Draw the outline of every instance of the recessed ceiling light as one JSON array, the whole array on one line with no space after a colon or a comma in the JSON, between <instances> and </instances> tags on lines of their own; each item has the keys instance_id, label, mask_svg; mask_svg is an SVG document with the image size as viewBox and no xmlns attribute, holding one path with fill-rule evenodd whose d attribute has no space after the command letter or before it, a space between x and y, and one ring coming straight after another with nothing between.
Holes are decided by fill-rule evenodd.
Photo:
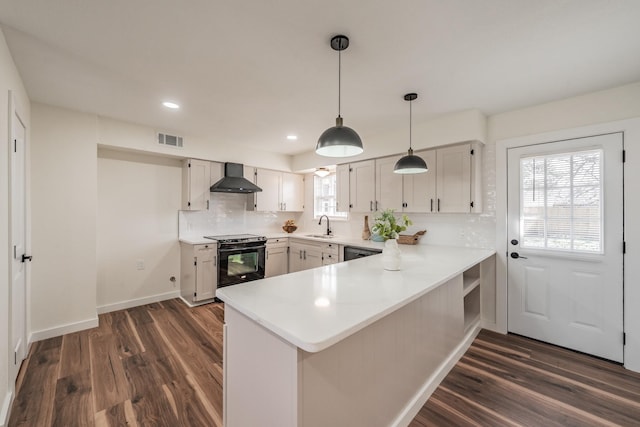
<instances>
[{"instance_id":1,"label":"recessed ceiling light","mask_svg":"<svg viewBox=\"0 0 640 427\"><path fill-rule=\"evenodd\" d=\"M173 109L179 109L180 107L179 105L173 102L166 101L162 103L162 105L168 108Z\"/></svg>"},{"instance_id":2,"label":"recessed ceiling light","mask_svg":"<svg viewBox=\"0 0 640 427\"><path fill-rule=\"evenodd\" d=\"M299 138L295 135L287 135L287 139L290 140L296 140Z\"/></svg>"}]
</instances>

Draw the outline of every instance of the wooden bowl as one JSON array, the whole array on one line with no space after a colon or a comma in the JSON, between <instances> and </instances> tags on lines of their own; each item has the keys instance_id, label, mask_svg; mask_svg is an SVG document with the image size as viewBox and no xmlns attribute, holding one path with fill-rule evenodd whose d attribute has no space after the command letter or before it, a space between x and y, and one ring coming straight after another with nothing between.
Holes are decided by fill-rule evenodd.
<instances>
[{"instance_id":1,"label":"wooden bowl","mask_svg":"<svg viewBox=\"0 0 640 427\"><path fill-rule=\"evenodd\" d=\"M284 226L282 227L285 232L290 233L295 232L293 231L297 230L297 226L293 225L294 226Z\"/></svg>"}]
</instances>

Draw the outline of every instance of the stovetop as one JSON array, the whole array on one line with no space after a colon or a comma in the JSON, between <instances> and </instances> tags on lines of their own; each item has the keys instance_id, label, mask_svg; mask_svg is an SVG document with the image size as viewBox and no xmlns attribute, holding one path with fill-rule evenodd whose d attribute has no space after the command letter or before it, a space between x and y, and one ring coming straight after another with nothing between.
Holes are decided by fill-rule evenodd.
<instances>
[{"instance_id":1,"label":"stovetop","mask_svg":"<svg viewBox=\"0 0 640 427\"><path fill-rule=\"evenodd\" d=\"M229 235L207 236L204 236L205 238L215 240L221 243L237 243L254 242L267 241L266 237L257 235L249 234L233 234Z\"/></svg>"}]
</instances>

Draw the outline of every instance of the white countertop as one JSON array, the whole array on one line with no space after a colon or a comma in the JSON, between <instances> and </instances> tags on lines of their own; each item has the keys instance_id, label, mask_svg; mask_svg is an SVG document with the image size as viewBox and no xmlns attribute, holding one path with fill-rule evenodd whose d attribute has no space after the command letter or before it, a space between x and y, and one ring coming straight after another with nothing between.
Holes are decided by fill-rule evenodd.
<instances>
[{"instance_id":1,"label":"white countertop","mask_svg":"<svg viewBox=\"0 0 640 427\"><path fill-rule=\"evenodd\" d=\"M355 260L217 289L216 295L227 304L292 344L308 352L318 352L325 349L421 296L495 253L494 250L422 245L400 245L402 253L401 271L385 271L382 267L381 254Z\"/></svg>"},{"instance_id":2,"label":"white countertop","mask_svg":"<svg viewBox=\"0 0 640 427\"><path fill-rule=\"evenodd\" d=\"M277 233L256 233L259 235L263 235L268 238L289 238L302 239L311 241L333 243L337 244L367 248L374 248L383 249L384 243L380 242L375 242L368 240L363 240L359 238L353 238L341 236L336 236L329 238L310 237L309 234L318 234L316 233L306 233L302 232L288 233L283 232L281 233L275 232ZM179 238L179 241L188 244L204 244L213 243L213 240L204 238L203 236L184 236ZM400 245L401 249L406 245Z\"/></svg>"}]
</instances>

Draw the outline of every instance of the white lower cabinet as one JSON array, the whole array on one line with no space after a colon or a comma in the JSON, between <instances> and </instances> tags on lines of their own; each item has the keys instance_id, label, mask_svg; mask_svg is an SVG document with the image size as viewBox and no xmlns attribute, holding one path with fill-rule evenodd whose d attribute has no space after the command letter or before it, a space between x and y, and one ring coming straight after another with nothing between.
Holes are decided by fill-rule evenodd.
<instances>
[{"instance_id":1,"label":"white lower cabinet","mask_svg":"<svg viewBox=\"0 0 640 427\"><path fill-rule=\"evenodd\" d=\"M322 261L322 265L327 265L334 264L340 262L339 257L340 249L338 244L328 243L323 244Z\"/></svg>"},{"instance_id":2,"label":"white lower cabinet","mask_svg":"<svg viewBox=\"0 0 640 427\"><path fill-rule=\"evenodd\" d=\"M265 256L265 277L272 277L288 273L288 269L289 253L288 255L289 245L289 238L273 238L267 240Z\"/></svg>"},{"instance_id":3,"label":"white lower cabinet","mask_svg":"<svg viewBox=\"0 0 640 427\"><path fill-rule=\"evenodd\" d=\"M181 294L182 298L191 303L196 303L214 298L217 285L217 243L192 245L194 244L181 243Z\"/></svg>"},{"instance_id":4,"label":"white lower cabinet","mask_svg":"<svg viewBox=\"0 0 640 427\"><path fill-rule=\"evenodd\" d=\"M322 244L318 243L300 240L290 239L289 262L289 272L295 272L322 266Z\"/></svg>"},{"instance_id":5,"label":"white lower cabinet","mask_svg":"<svg viewBox=\"0 0 640 427\"><path fill-rule=\"evenodd\" d=\"M289 262L289 272L295 272L331 264L339 262L339 245L334 243L309 241L305 240L290 239Z\"/></svg>"}]
</instances>

